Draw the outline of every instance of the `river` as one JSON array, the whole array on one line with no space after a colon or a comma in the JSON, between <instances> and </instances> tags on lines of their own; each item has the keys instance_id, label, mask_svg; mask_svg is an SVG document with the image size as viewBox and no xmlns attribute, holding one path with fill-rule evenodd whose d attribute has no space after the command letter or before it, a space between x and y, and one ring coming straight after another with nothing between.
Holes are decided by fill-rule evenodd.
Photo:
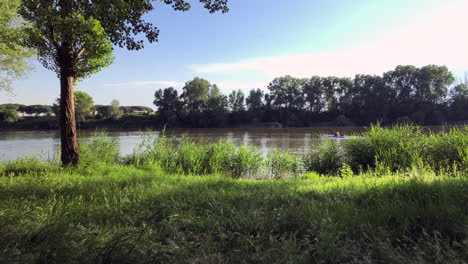
<instances>
[{"instance_id":1,"label":"river","mask_svg":"<svg viewBox=\"0 0 468 264\"><path fill-rule=\"evenodd\" d=\"M334 132L333 128L251 128L227 129L223 128L219 129L210 128L210 129L167 129L165 134L177 141L184 137L206 142L214 142L220 140L226 140L233 141L237 144L252 144L264 153L275 147L281 150L285 150L298 154L302 154L308 152L311 148L313 143L323 140L323 134L331 134ZM7 161L29 156L45 159L51 159L56 155L60 142L60 136L59 131L0 131L0 160ZM149 133L153 135L159 136L162 131L108 131L109 136L116 137L120 144L120 150L122 155L127 155L132 153L135 148L141 143L142 137L145 133ZM339 129L340 133L346 135L350 135L364 131L364 127L348 127ZM83 130L79 132L79 139L89 139L95 131Z\"/></svg>"}]
</instances>

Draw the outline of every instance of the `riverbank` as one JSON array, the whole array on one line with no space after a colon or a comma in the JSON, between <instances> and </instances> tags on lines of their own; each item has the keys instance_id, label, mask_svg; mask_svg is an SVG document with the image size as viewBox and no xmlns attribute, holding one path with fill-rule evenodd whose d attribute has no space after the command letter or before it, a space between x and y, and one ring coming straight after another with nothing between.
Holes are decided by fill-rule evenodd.
<instances>
[{"instance_id":1,"label":"riverbank","mask_svg":"<svg viewBox=\"0 0 468 264\"><path fill-rule=\"evenodd\" d=\"M441 134L422 135L420 128L407 126L387 129L376 126L361 136L340 145L330 139L302 157L276 150L263 157L256 149L248 146L237 147L231 143L222 141L214 144L202 144L186 140L175 146L167 137L156 138L149 136L134 154L121 157L117 140L102 134L81 144L81 162L77 168L62 168L58 162L27 159L0 163L0 229L1 263L209 263L464 263L468 256L468 231L465 226L468 221L468 150L467 129L456 129Z\"/></svg>"},{"instance_id":2,"label":"riverbank","mask_svg":"<svg viewBox=\"0 0 468 264\"><path fill-rule=\"evenodd\" d=\"M310 122L300 125L290 125L279 122L228 122L215 126L195 126L189 123L182 123L164 122L159 119L157 115L125 115L119 119L88 119L83 121L77 122L77 128L83 130L89 130L104 129L113 130L117 129L136 130L156 129L171 128L175 129L196 128L286 128L334 128L332 129L351 127L357 127L353 122L343 122L338 120ZM0 122L0 131L23 130L58 130L59 126L57 118L53 116L39 116L35 117L24 117L14 122ZM467 126L468 120L462 121L455 121L442 123L438 126ZM384 125L390 126L394 123L388 123ZM405 123L412 123L411 120Z\"/></svg>"}]
</instances>

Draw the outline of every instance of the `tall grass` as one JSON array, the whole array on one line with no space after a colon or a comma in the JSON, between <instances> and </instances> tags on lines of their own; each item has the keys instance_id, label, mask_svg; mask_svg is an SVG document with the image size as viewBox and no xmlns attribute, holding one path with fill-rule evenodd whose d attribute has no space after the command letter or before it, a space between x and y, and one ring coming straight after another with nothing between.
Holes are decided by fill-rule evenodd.
<instances>
[{"instance_id":1,"label":"tall grass","mask_svg":"<svg viewBox=\"0 0 468 264\"><path fill-rule=\"evenodd\" d=\"M362 172L373 171L383 174L391 172L405 172L415 168L432 170L436 172L453 171L467 171L468 163L468 128L456 128L438 133L425 133L419 126L403 125L387 128L375 125L366 132L341 142L329 139L313 147L312 151L300 157L288 152L273 149L265 155L252 146L245 145L237 146L232 142L220 141L214 143L198 142L188 138L177 141L164 135L156 136L148 134L144 136L141 144L130 156L120 157L118 140L101 131L96 132L93 138L80 141L81 157L80 165L76 168L84 173L91 172L96 164L124 164L136 166L157 166L168 173L190 175L220 174L236 178L267 179L283 179L297 176L303 172L316 172L323 175L334 175L338 176L358 174ZM23 159L16 162L0 164L0 172L4 174L17 174L27 172L41 173L50 169L58 168L58 161L41 162L35 159Z\"/></svg>"},{"instance_id":2,"label":"tall grass","mask_svg":"<svg viewBox=\"0 0 468 264\"><path fill-rule=\"evenodd\" d=\"M265 164L269 171L271 178L276 179L280 179L295 176L300 172L301 168L300 160L293 154L289 152L283 152L275 148L269 152L267 156L266 163Z\"/></svg>"},{"instance_id":3,"label":"tall grass","mask_svg":"<svg viewBox=\"0 0 468 264\"><path fill-rule=\"evenodd\" d=\"M234 178L251 177L258 173L263 165L264 160L260 152L251 146L243 145L237 147L231 142L222 141L212 144L197 142L188 138L183 138L176 146L172 139L164 135L158 137L152 136L146 136L141 144L132 155L126 158L126 163L137 165L142 165L155 164L159 166L168 173L191 174L197 175L208 174L225 174Z\"/></svg>"},{"instance_id":4,"label":"tall grass","mask_svg":"<svg viewBox=\"0 0 468 264\"><path fill-rule=\"evenodd\" d=\"M342 147L335 141L328 139L323 143L315 145L312 151L304 155L302 159L304 164L305 171L314 171L324 175L337 175L343 163L346 163L345 158Z\"/></svg>"},{"instance_id":5,"label":"tall grass","mask_svg":"<svg viewBox=\"0 0 468 264\"><path fill-rule=\"evenodd\" d=\"M401 125L385 128L375 124L367 131L344 141L340 144L327 141L318 146L303 158L306 170L311 171L316 171L323 174L338 174L343 163L351 167L355 173L373 170L384 172L402 172L410 170L415 167L426 168L436 171L459 170L464 168L464 162L467 158L468 138L468 128L453 128L448 132L444 131L437 133L425 133L420 126L408 125Z\"/></svg>"}]
</instances>

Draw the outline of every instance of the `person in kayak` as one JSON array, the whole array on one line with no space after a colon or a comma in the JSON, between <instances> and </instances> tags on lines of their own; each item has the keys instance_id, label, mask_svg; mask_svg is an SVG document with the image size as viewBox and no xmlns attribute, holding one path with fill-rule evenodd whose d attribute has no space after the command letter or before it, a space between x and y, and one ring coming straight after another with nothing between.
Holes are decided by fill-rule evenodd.
<instances>
[{"instance_id":1,"label":"person in kayak","mask_svg":"<svg viewBox=\"0 0 468 264\"><path fill-rule=\"evenodd\" d=\"M334 134L335 137L339 137L340 135L340 134L337 130Z\"/></svg>"}]
</instances>

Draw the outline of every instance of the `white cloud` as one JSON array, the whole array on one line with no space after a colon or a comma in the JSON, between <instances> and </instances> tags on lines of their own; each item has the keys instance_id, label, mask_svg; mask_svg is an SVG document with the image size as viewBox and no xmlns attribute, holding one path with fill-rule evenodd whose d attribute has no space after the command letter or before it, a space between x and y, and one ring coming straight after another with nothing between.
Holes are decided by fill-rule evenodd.
<instances>
[{"instance_id":1,"label":"white cloud","mask_svg":"<svg viewBox=\"0 0 468 264\"><path fill-rule=\"evenodd\" d=\"M262 73L271 78L289 74L296 77L309 77L313 75L329 76L330 75L351 77L358 73L379 74L392 69L399 65L411 64L417 66L421 66L429 64L445 65L456 71L468 70L468 35L465 31L468 27L468 20L465 16L468 12L468 1L464 0L452 2L448 7L427 10L421 14L415 14L412 24L406 26L382 38L361 46L321 53L313 53L250 59L239 62L197 65L190 66L195 72L204 74L213 73L225 73L240 74L244 72L255 72Z\"/></svg>"},{"instance_id":2,"label":"white cloud","mask_svg":"<svg viewBox=\"0 0 468 264\"><path fill-rule=\"evenodd\" d=\"M142 87L159 88L163 88L170 87L179 88L183 86L184 84L183 82L169 81L131 81L133 82L114 83L104 84L105 87Z\"/></svg>"}]
</instances>

